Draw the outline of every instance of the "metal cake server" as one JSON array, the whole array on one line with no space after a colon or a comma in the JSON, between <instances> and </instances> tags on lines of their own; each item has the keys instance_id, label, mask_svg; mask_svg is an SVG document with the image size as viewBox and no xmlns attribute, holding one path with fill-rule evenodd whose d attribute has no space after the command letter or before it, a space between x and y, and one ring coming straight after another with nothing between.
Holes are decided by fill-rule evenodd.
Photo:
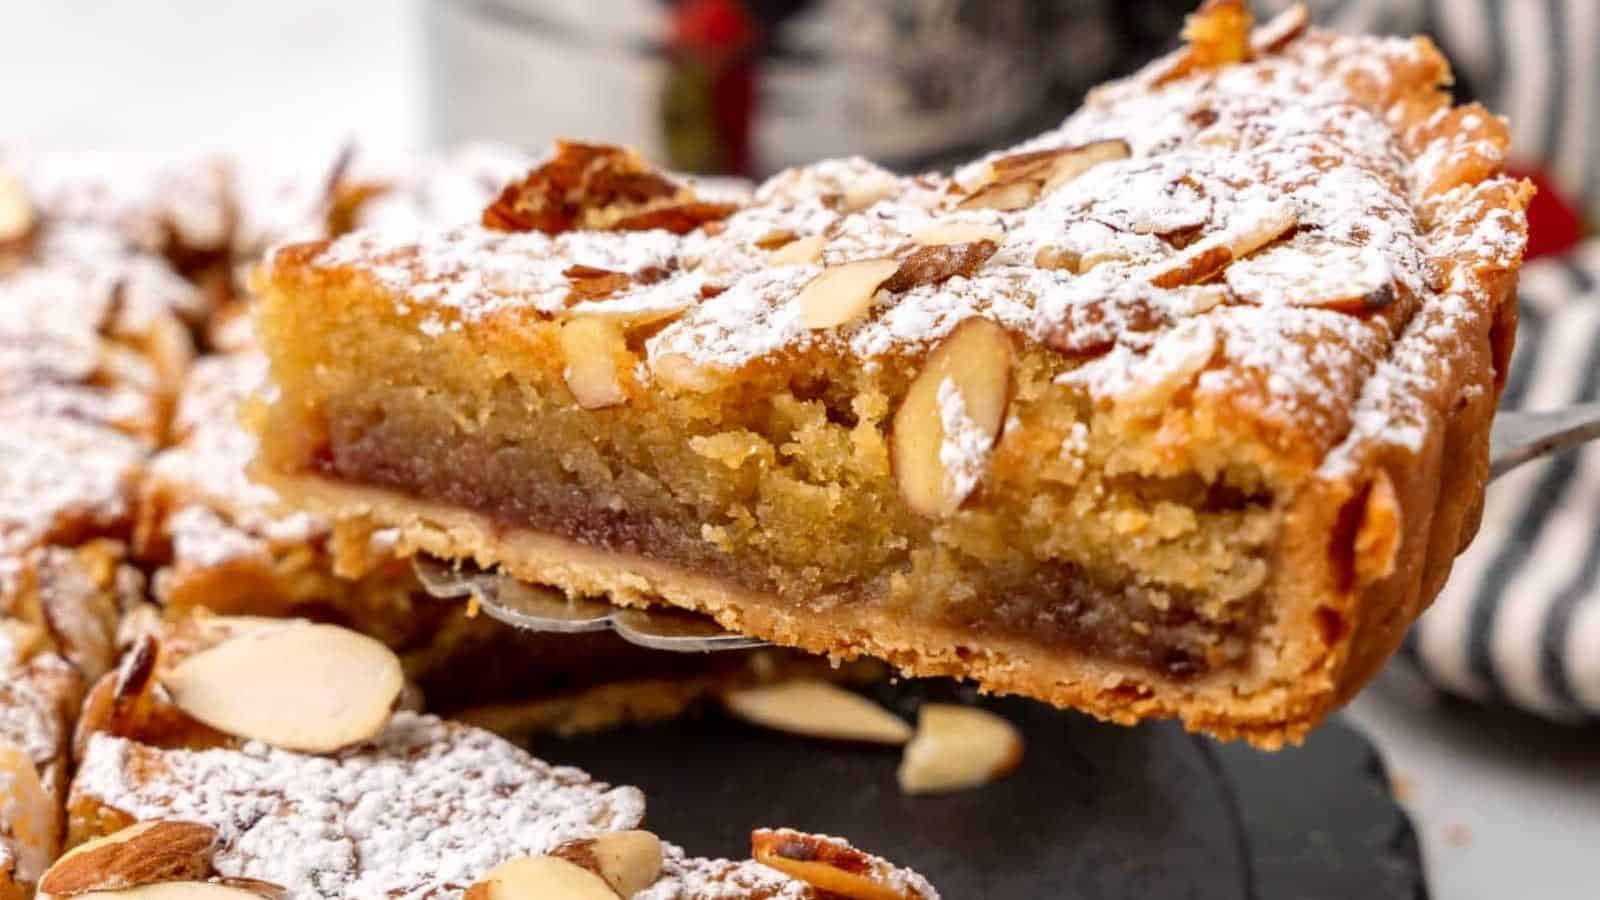
<instances>
[{"instance_id":1,"label":"metal cake server","mask_svg":"<svg viewBox=\"0 0 1600 900\"><path fill-rule=\"evenodd\" d=\"M503 574L468 566L455 566L421 555L413 557L413 565L423 589L439 598L474 597L486 614L502 622L529 631L567 634L611 630L632 643L655 649L680 652L705 652L766 646L766 641L727 632L707 617L666 607L644 609L620 608L595 599L569 599L561 591L543 586L526 584ZM1506 411L1496 414L1490 438L1490 479L1497 478L1521 464L1600 438L1600 402L1544 411Z\"/></svg>"}]
</instances>

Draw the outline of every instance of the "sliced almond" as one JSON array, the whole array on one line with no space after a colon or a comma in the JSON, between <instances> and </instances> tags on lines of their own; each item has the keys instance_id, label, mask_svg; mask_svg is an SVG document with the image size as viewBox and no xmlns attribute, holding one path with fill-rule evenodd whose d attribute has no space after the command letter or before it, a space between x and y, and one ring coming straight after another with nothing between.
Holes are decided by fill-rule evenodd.
<instances>
[{"instance_id":1,"label":"sliced almond","mask_svg":"<svg viewBox=\"0 0 1600 900\"><path fill-rule=\"evenodd\" d=\"M734 715L753 724L808 737L896 745L904 744L911 736L912 730L907 723L884 708L859 695L825 682L805 680L795 680L777 684L730 691L723 696L724 705Z\"/></svg>"},{"instance_id":2,"label":"sliced almond","mask_svg":"<svg viewBox=\"0 0 1600 900\"><path fill-rule=\"evenodd\" d=\"M1014 770L1021 762L1024 745L1020 732L1004 718L980 708L950 704L926 703L920 709L916 734L905 747L898 777L901 788L907 794L935 793L959 790L986 784Z\"/></svg>"},{"instance_id":3,"label":"sliced almond","mask_svg":"<svg viewBox=\"0 0 1600 900\"><path fill-rule=\"evenodd\" d=\"M51 643L49 635L43 627L39 625L14 619L0 620L0 667L7 664L22 665L39 653L49 648Z\"/></svg>"},{"instance_id":4,"label":"sliced almond","mask_svg":"<svg viewBox=\"0 0 1600 900\"><path fill-rule=\"evenodd\" d=\"M820 262L827 239L821 234L798 238L768 253L768 262L773 265L814 264Z\"/></svg>"},{"instance_id":5,"label":"sliced almond","mask_svg":"<svg viewBox=\"0 0 1600 900\"><path fill-rule=\"evenodd\" d=\"M463 900L618 900L618 894L601 876L565 859L549 856L528 856L507 861L489 872L465 893Z\"/></svg>"},{"instance_id":6,"label":"sliced almond","mask_svg":"<svg viewBox=\"0 0 1600 900\"><path fill-rule=\"evenodd\" d=\"M891 434L891 460L902 497L913 510L924 515L945 516L957 510L975 486L970 467L998 438L1008 404L1011 384L1012 346L1007 331L990 320L974 317L959 324L930 355L893 418ZM963 433L952 433L952 426L967 430Z\"/></svg>"},{"instance_id":7,"label":"sliced almond","mask_svg":"<svg viewBox=\"0 0 1600 900\"><path fill-rule=\"evenodd\" d=\"M30 233L33 226L33 213L26 193L20 180L6 171L0 170L0 245L21 239Z\"/></svg>"},{"instance_id":8,"label":"sliced almond","mask_svg":"<svg viewBox=\"0 0 1600 900\"><path fill-rule=\"evenodd\" d=\"M878 202L894 195L899 187L899 180L889 173L884 171L875 171L847 186L841 198L839 209L844 212L856 212L867 208Z\"/></svg>"},{"instance_id":9,"label":"sliced almond","mask_svg":"<svg viewBox=\"0 0 1600 900\"><path fill-rule=\"evenodd\" d=\"M1004 242L1005 231L1000 226L971 223L951 222L931 227L912 236L912 240L920 245L931 246L989 241L998 245Z\"/></svg>"},{"instance_id":10,"label":"sliced almond","mask_svg":"<svg viewBox=\"0 0 1600 900\"><path fill-rule=\"evenodd\" d=\"M1191 384L1199 373L1208 366L1222 340L1215 326L1205 318L1184 320L1161 336L1147 354L1135 367L1129 382L1117 395L1118 402L1141 408L1151 413L1159 412L1176 392Z\"/></svg>"},{"instance_id":11,"label":"sliced almond","mask_svg":"<svg viewBox=\"0 0 1600 900\"><path fill-rule=\"evenodd\" d=\"M1043 192L1048 193L1074 180L1100 164L1125 159L1131 155L1131 147L1127 142L1119 139L1110 139L1065 149L1052 160L1045 174Z\"/></svg>"},{"instance_id":12,"label":"sliced almond","mask_svg":"<svg viewBox=\"0 0 1600 900\"><path fill-rule=\"evenodd\" d=\"M601 318L585 316L564 322L558 336L565 359L564 379L578 403L583 409L596 409L623 404L627 399L621 380L619 360L627 357L628 351L622 330L616 323Z\"/></svg>"},{"instance_id":13,"label":"sliced almond","mask_svg":"<svg viewBox=\"0 0 1600 900\"><path fill-rule=\"evenodd\" d=\"M857 319L868 310L879 287L899 269L900 263L892 259L866 259L827 268L804 286L796 297L801 325L810 329L833 328Z\"/></svg>"},{"instance_id":14,"label":"sliced almond","mask_svg":"<svg viewBox=\"0 0 1600 900\"><path fill-rule=\"evenodd\" d=\"M22 747L0 738L0 784L6 785L0 804L0 811L6 814L0 825L9 826L15 863L14 878L26 884L34 884L46 870L58 847L60 824L56 802L45 788L35 765Z\"/></svg>"},{"instance_id":15,"label":"sliced almond","mask_svg":"<svg viewBox=\"0 0 1600 900\"><path fill-rule=\"evenodd\" d=\"M1014 211L1024 209L1032 205L1042 193L1042 181L1030 178L1024 178L1019 180L986 185L961 201L957 207L961 209L991 209L999 211Z\"/></svg>"},{"instance_id":16,"label":"sliced almond","mask_svg":"<svg viewBox=\"0 0 1600 900\"><path fill-rule=\"evenodd\" d=\"M1243 222L1192 244L1166 264L1150 280L1155 287L1172 288L1204 282L1222 273L1236 260L1242 259L1294 229L1298 222L1296 210L1291 203L1278 202L1256 211Z\"/></svg>"},{"instance_id":17,"label":"sliced almond","mask_svg":"<svg viewBox=\"0 0 1600 900\"><path fill-rule=\"evenodd\" d=\"M920 875L860 850L837 838L803 833L789 829L759 829L752 833L752 856L758 862L808 884L824 892L851 900L937 900L938 894Z\"/></svg>"},{"instance_id":18,"label":"sliced almond","mask_svg":"<svg viewBox=\"0 0 1600 900\"><path fill-rule=\"evenodd\" d=\"M1284 10L1271 20L1255 28L1251 34L1250 42L1253 52L1259 56L1279 52L1303 34L1309 26L1311 17L1308 7L1303 3L1296 3Z\"/></svg>"},{"instance_id":19,"label":"sliced almond","mask_svg":"<svg viewBox=\"0 0 1600 900\"><path fill-rule=\"evenodd\" d=\"M51 895L70 896L96 891L116 891L153 883L202 879L212 872L212 849L217 837L216 829L204 824L178 821L150 821L133 825L112 834L85 842L61 857L39 882L39 889Z\"/></svg>"},{"instance_id":20,"label":"sliced almond","mask_svg":"<svg viewBox=\"0 0 1600 900\"><path fill-rule=\"evenodd\" d=\"M621 897L628 898L652 884L659 878L662 866L662 852L660 839L649 831L631 830L603 834L595 838L567 842L552 850L549 855L566 860L598 875Z\"/></svg>"},{"instance_id":21,"label":"sliced almond","mask_svg":"<svg viewBox=\"0 0 1600 900\"><path fill-rule=\"evenodd\" d=\"M161 679L176 706L196 719L229 734L293 751L329 753L376 736L385 726L404 683L399 659L382 643L353 631L329 625L299 624L244 634L186 660Z\"/></svg>"},{"instance_id":22,"label":"sliced almond","mask_svg":"<svg viewBox=\"0 0 1600 900\"><path fill-rule=\"evenodd\" d=\"M81 900L261 900L272 895L221 881L183 881L150 884L118 891L99 891L78 895Z\"/></svg>"},{"instance_id":23,"label":"sliced almond","mask_svg":"<svg viewBox=\"0 0 1600 900\"><path fill-rule=\"evenodd\" d=\"M940 284L953 277L970 277L998 248L994 242L984 240L975 242L934 245L919 247L903 260L893 275L880 288L892 292L903 292L920 286Z\"/></svg>"}]
</instances>

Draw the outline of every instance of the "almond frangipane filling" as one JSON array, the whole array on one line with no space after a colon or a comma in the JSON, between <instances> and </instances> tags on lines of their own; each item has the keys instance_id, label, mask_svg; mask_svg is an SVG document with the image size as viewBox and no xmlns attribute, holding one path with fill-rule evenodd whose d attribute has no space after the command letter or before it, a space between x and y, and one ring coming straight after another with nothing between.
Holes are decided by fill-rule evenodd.
<instances>
[{"instance_id":1,"label":"almond frangipane filling","mask_svg":"<svg viewBox=\"0 0 1600 900\"><path fill-rule=\"evenodd\" d=\"M371 232L279 250L262 270L260 327L280 395L265 423L262 473L285 492L336 516L357 513L400 528L402 548L502 565L515 575L626 602L667 602L713 613L726 625L823 653L880 655L916 674L956 674L1121 720L1157 714L1271 745L1302 733L1371 672L1434 591L1471 526L1462 514L1483 482L1441 471L1441 457L1479 459L1508 333L1502 313L1523 245L1526 188L1499 175L1505 127L1478 108L1450 109L1445 65L1427 42L1343 37L1305 29L1302 10L1252 33L1241 3L1209 2L1193 19L1187 48L1103 89L1057 130L949 173L897 177L859 158L825 162L777 175L740 208L709 213L690 190L619 150L571 144L504 194L479 227L410 234Z\"/></svg>"}]
</instances>

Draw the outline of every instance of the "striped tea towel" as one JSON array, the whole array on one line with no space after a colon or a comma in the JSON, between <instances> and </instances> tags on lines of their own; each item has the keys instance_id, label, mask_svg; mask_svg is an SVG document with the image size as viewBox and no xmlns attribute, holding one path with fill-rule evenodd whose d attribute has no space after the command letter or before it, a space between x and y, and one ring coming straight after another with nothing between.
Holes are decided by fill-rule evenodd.
<instances>
[{"instance_id":1,"label":"striped tea towel","mask_svg":"<svg viewBox=\"0 0 1600 900\"><path fill-rule=\"evenodd\" d=\"M1600 719L1600 443L1525 465L1491 483L1478 537L1457 561L1444 591L1414 627L1402 652L1432 682L1450 692L1474 698L1505 702L1558 720ZM1522 271L1518 343L1502 401L1502 409L1551 409L1574 403L1600 401L1600 240L1589 240L1574 253L1528 262Z\"/></svg>"}]
</instances>

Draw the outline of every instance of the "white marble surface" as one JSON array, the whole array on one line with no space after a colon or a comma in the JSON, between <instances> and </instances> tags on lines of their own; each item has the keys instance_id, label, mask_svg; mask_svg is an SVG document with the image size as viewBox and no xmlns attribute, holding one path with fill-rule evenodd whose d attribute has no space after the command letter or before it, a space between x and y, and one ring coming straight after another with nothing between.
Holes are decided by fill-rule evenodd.
<instances>
[{"instance_id":1,"label":"white marble surface","mask_svg":"<svg viewBox=\"0 0 1600 900\"><path fill-rule=\"evenodd\" d=\"M423 68L418 0L276 0L172 0L156 3L108 3L101 0L16 1L5 12L9 40L0 56L0 140L75 146L123 146L152 149L324 145L330 136L353 136L383 146L415 146L426 137L421 105ZM1600 733L1553 727L1513 713L1488 712L1436 697L1393 671L1355 702L1350 717L1374 736L1387 757L1422 839L1435 897L1441 900L1595 900L1600 891Z\"/></svg>"}]
</instances>

